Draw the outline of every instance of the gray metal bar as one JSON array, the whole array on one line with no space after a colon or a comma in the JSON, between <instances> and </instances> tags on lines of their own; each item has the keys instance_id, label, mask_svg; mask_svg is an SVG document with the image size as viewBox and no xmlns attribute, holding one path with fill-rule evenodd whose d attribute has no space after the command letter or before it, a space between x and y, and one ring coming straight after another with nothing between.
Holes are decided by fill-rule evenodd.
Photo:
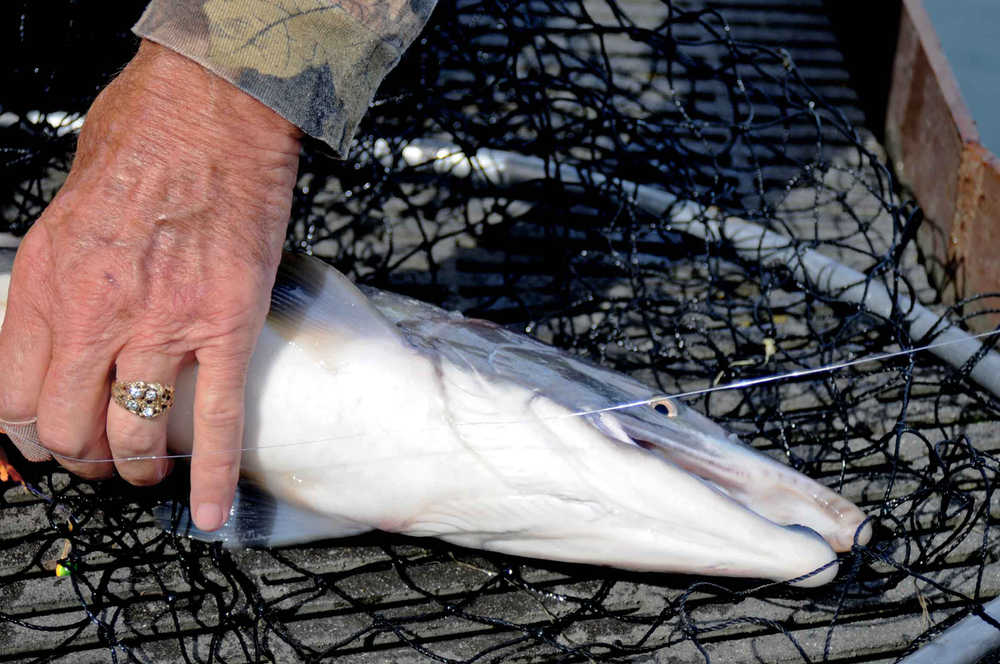
<instances>
[{"instance_id":1,"label":"gray metal bar","mask_svg":"<svg viewBox=\"0 0 1000 664\"><path fill-rule=\"evenodd\" d=\"M974 664L992 651L1000 648L1000 630L989 624L977 615L970 615L946 630L935 639L901 660L898 664ZM986 613L995 620L1000 621L1000 598L995 598L983 607Z\"/></svg>"}]
</instances>

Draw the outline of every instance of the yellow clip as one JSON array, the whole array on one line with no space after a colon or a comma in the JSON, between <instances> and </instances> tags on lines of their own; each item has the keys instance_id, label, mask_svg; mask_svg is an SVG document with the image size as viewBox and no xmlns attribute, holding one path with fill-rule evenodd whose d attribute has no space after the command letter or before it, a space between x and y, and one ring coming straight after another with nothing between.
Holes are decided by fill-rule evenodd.
<instances>
[{"instance_id":1,"label":"yellow clip","mask_svg":"<svg viewBox=\"0 0 1000 664\"><path fill-rule=\"evenodd\" d=\"M44 561L42 564L43 568L49 571L54 571L57 577L61 577L68 576L72 570L72 564L67 559L72 549L72 545L69 539L63 539L61 551L56 558Z\"/></svg>"},{"instance_id":2,"label":"yellow clip","mask_svg":"<svg viewBox=\"0 0 1000 664\"><path fill-rule=\"evenodd\" d=\"M767 364L770 358L776 354L777 350L776 341L772 338L768 337L763 340L764 350L765 351L764 364Z\"/></svg>"}]
</instances>

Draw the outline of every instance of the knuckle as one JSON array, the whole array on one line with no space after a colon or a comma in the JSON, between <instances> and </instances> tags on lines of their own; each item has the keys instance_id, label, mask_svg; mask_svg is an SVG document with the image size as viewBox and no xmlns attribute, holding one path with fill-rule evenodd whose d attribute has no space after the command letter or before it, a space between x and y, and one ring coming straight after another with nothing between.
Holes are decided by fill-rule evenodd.
<instances>
[{"instance_id":1,"label":"knuckle","mask_svg":"<svg viewBox=\"0 0 1000 664\"><path fill-rule=\"evenodd\" d=\"M240 469L240 454L227 450L196 451L192 459L192 488L198 488L202 492L220 492L224 493L235 485Z\"/></svg>"},{"instance_id":2,"label":"knuckle","mask_svg":"<svg viewBox=\"0 0 1000 664\"><path fill-rule=\"evenodd\" d=\"M16 422L26 420L35 416L35 400L30 397L22 391L14 390L8 387L4 387L0 389L0 418L9 422Z\"/></svg>"},{"instance_id":3,"label":"knuckle","mask_svg":"<svg viewBox=\"0 0 1000 664\"><path fill-rule=\"evenodd\" d=\"M108 463L70 463L60 460L59 463L64 466L67 470L87 480L97 480L110 478L112 474L112 464Z\"/></svg>"},{"instance_id":4,"label":"knuckle","mask_svg":"<svg viewBox=\"0 0 1000 664\"><path fill-rule=\"evenodd\" d=\"M244 414L242 400L238 402L212 398L201 404L196 413L198 423L211 432L232 432L234 439L241 432Z\"/></svg>"},{"instance_id":5,"label":"knuckle","mask_svg":"<svg viewBox=\"0 0 1000 664\"><path fill-rule=\"evenodd\" d=\"M89 335L107 329L108 315L117 316L120 310L128 310L134 308L134 304L128 296L122 296L112 292L98 281L91 280L92 285L77 297L65 297L66 304L65 311L69 317L64 321L68 324L79 328L84 335Z\"/></svg>"},{"instance_id":6,"label":"knuckle","mask_svg":"<svg viewBox=\"0 0 1000 664\"><path fill-rule=\"evenodd\" d=\"M124 428L120 430L109 429L108 433L111 450L115 458L132 457L162 453L165 449L165 433L158 426L155 431L142 431L130 428Z\"/></svg>"},{"instance_id":7,"label":"knuckle","mask_svg":"<svg viewBox=\"0 0 1000 664\"><path fill-rule=\"evenodd\" d=\"M131 484L138 486L149 486L157 484L161 480L162 474L158 468L155 461L139 461L138 460L116 460L115 464L120 476Z\"/></svg>"},{"instance_id":8,"label":"knuckle","mask_svg":"<svg viewBox=\"0 0 1000 664\"><path fill-rule=\"evenodd\" d=\"M110 269L92 275L90 268L79 272L71 289L63 289L60 293L64 313L62 320L67 330L76 329L85 336L103 332L114 325L108 326L109 320L113 323L139 309L141 302L138 295L119 283L124 277L113 275Z\"/></svg>"},{"instance_id":9,"label":"knuckle","mask_svg":"<svg viewBox=\"0 0 1000 664\"><path fill-rule=\"evenodd\" d=\"M199 475L206 489L218 491L222 490L225 481L231 479L234 483L240 467L239 458L227 453L212 452L204 453L204 452L194 458L195 465L192 477L192 482L197 483Z\"/></svg>"},{"instance_id":10,"label":"knuckle","mask_svg":"<svg viewBox=\"0 0 1000 664\"><path fill-rule=\"evenodd\" d=\"M51 452L68 457L77 457L82 456L82 452L96 442L96 438L75 430L66 423L50 418L39 418L37 425L38 436L41 443Z\"/></svg>"},{"instance_id":11,"label":"knuckle","mask_svg":"<svg viewBox=\"0 0 1000 664\"><path fill-rule=\"evenodd\" d=\"M36 224L24 237L19 244L12 271L12 279L17 282L27 281L34 281L38 275L46 274L50 266L51 247L44 229L44 224Z\"/></svg>"}]
</instances>

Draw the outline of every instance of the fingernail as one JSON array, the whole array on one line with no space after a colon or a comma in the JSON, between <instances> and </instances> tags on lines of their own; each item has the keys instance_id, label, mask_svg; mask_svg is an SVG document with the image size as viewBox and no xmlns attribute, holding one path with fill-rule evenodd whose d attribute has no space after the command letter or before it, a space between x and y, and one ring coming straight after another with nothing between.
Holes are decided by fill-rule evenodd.
<instances>
[{"instance_id":1,"label":"fingernail","mask_svg":"<svg viewBox=\"0 0 1000 664\"><path fill-rule=\"evenodd\" d=\"M171 459L162 460L158 468L158 475L159 473L158 481L162 481L171 471L173 468L173 463Z\"/></svg>"},{"instance_id":2,"label":"fingernail","mask_svg":"<svg viewBox=\"0 0 1000 664\"><path fill-rule=\"evenodd\" d=\"M206 531L213 531L221 527L224 521L222 511L219 505L212 503L202 503L196 510L194 515L195 525L200 529Z\"/></svg>"}]
</instances>

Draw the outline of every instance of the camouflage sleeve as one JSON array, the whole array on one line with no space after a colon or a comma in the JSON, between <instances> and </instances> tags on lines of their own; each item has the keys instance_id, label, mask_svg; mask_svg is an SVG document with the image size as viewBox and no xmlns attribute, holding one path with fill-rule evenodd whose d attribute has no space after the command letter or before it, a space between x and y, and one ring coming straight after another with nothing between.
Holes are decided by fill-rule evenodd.
<instances>
[{"instance_id":1,"label":"camouflage sleeve","mask_svg":"<svg viewBox=\"0 0 1000 664\"><path fill-rule=\"evenodd\" d=\"M138 35L164 45L191 58L255 97L309 134L326 142L342 156L383 77L392 69L428 19L436 0L152 0L133 30Z\"/></svg>"}]
</instances>

